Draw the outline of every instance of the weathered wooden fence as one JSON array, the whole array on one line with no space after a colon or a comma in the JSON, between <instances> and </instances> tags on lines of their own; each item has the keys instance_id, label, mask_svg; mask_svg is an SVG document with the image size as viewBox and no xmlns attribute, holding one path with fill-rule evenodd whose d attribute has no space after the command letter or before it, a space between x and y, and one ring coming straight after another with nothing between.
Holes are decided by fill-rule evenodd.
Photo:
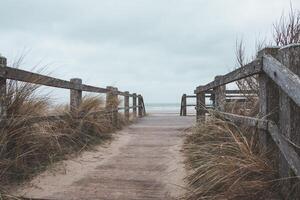
<instances>
[{"instance_id":1,"label":"weathered wooden fence","mask_svg":"<svg viewBox=\"0 0 300 200\"><path fill-rule=\"evenodd\" d=\"M244 91L238 90L226 90L225 92L226 102L247 102L249 97L254 98L258 97L257 95L257 91L247 90L242 90ZM181 100L180 112L180 116L186 116L188 115L188 111L187 108L190 107L196 107L196 95L189 95L183 94ZM205 103L205 108L214 108L216 103L215 98L215 91L207 91L205 94L205 98L207 98L212 102L209 104ZM195 103L192 103L188 104L187 101L188 103L187 99L195 99Z\"/></svg>"},{"instance_id":2,"label":"weathered wooden fence","mask_svg":"<svg viewBox=\"0 0 300 200\"><path fill-rule=\"evenodd\" d=\"M211 97L213 93L214 108L219 111L218 113L226 119L236 123L258 128L259 130L259 140L261 147L267 150L276 146L277 152L277 161L280 177L284 179L283 192L285 192L293 187L296 188L295 195L300 195L299 185L294 184L295 180L291 181L291 177L296 177L300 178L300 161L299 157L300 149L300 85L300 43L279 48L279 47L266 48L259 52L257 58L248 64L225 75L216 77L215 80L205 85L198 86L194 92L196 100L196 115L199 123L204 123L207 111L206 102L206 97ZM257 76L259 84L258 94L259 106L259 115L256 117L248 117L225 112L224 107L227 95L226 88L226 84L240 80L251 76ZM186 116L186 99L191 96L183 95L181 114Z\"/></svg>"},{"instance_id":3,"label":"weathered wooden fence","mask_svg":"<svg viewBox=\"0 0 300 200\"><path fill-rule=\"evenodd\" d=\"M131 94L127 91L123 92L119 91L117 88L110 86L104 88L87 85L83 84L81 79L77 78L73 78L69 81L59 79L48 76L43 75L7 66L7 58L0 56L0 109L1 123L5 123L5 117L7 114L6 104L5 99L7 91L7 79L9 79L24 82L52 87L68 89L70 90L70 111L73 116L80 117L80 113L78 112L82 99L82 91L102 94L106 94L106 105L105 110L95 111L95 114L105 114L111 116L111 122L114 126L118 127L118 114L119 110L124 110L124 116L126 121L129 121L130 113L131 109L133 117L142 117L146 114L143 97L135 93ZM44 117L37 116L39 117L34 117L26 123L34 123L42 121L51 120L59 120L62 116L42 116ZM124 107L119 107L119 96L124 96ZM129 102L131 96L132 100L132 104L130 107Z\"/></svg>"}]
</instances>

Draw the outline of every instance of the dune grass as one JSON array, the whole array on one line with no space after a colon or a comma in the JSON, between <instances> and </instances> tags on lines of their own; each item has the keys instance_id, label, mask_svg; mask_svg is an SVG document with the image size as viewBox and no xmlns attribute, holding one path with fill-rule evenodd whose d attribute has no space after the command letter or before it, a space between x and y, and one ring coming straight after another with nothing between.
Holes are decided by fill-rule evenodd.
<instances>
[{"instance_id":1,"label":"dune grass","mask_svg":"<svg viewBox=\"0 0 300 200\"><path fill-rule=\"evenodd\" d=\"M275 166L268 157L268 153L259 151L256 136L253 131L245 132L246 129L241 128L229 122L211 115L212 119L209 122L200 124L195 127L191 134L187 136L184 147L184 151L187 157L186 162L190 172L187 181L191 190L187 195L187 200L206 199L272 199L277 197L278 182L277 171L271 166Z\"/></svg>"},{"instance_id":2,"label":"dune grass","mask_svg":"<svg viewBox=\"0 0 300 200\"><path fill-rule=\"evenodd\" d=\"M119 113L119 126L114 128L111 122L109 114L105 113L105 104L101 97L85 96L78 110L80 117L74 117L69 111L69 107L66 105L57 106L54 110L48 97L38 95L37 90L39 86L27 83L21 83L14 81L8 81L7 94L4 99L7 106L7 117L5 123L1 125L0 132L0 197L3 190L2 186L23 181L29 179L39 172L45 169L53 163L66 158L66 155L73 155L87 149L92 149L94 145L107 141L113 137L111 133L126 124L123 116ZM58 120L45 121L33 123L30 120L35 117L46 116L50 114L60 116Z\"/></svg>"}]
</instances>

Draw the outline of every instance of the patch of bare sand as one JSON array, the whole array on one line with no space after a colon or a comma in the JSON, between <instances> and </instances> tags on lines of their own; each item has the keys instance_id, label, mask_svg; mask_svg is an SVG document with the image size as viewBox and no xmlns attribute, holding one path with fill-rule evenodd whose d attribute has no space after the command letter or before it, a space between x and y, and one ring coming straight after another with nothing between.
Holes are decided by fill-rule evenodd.
<instances>
[{"instance_id":1,"label":"patch of bare sand","mask_svg":"<svg viewBox=\"0 0 300 200\"><path fill-rule=\"evenodd\" d=\"M105 147L99 146L92 152L85 152L75 159L63 161L55 165L53 169L45 172L38 176L30 182L18 188L16 194L34 198L59 199L130 199L175 199L182 196L185 191L185 184L183 180L186 174L183 162L184 158L181 152L183 143L184 129L189 127L194 123L194 118L169 116L149 116L142 119L136 124L132 125L116 134L117 138L109 145Z\"/></svg>"},{"instance_id":2,"label":"patch of bare sand","mask_svg":"<svg viewBox=\"0 0 300 200\"><path fill-rule=\"evenodd\" d=\"M74 182L78 181L91 171L92 171L98 166L106 162L110 158L119 153L120 147L124 145L129 141L130 137L126 129L121 131L114 135L114 139L113 141L97 147L92 151L88 151L84 152L77 157L73 159L61 161L55 164L50 168L36 177L31 181L15 188L11 189L11 192L18 196L30 197L35 198L41 198L45 196L50 196L55 193L66 190Z\"/></svg>"}]
</instances>

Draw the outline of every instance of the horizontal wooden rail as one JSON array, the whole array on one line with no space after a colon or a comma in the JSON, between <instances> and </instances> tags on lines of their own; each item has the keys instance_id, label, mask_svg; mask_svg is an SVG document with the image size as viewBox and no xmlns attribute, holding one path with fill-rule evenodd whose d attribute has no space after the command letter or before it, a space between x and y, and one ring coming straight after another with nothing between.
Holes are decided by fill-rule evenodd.
<instances>
[{"instance_id":1,"label":"horizontal wooden rail","mask_svg":"<svg viewBox=\"0 0 300 200\"><path fill-rule=\"evenodd\" d=\"M187 104L186 106L188 107L195 106L197 105L195 104Z\"/></svg>"},{"instance_id":2,"label":"horizontal wooden rail","mask_svg":"<svg viewBox=\"0 0 300 200\"><path fill-rule=\"evenodd\" d=\"M225 90L225 93L228 94L245 94L243 95L252 94L257 94L258 92L259 91L251 90ZM207 94L213 94L216 92L213 90L208 90L204 92Z\"/></svg>"},{"instance_id":3,"label":"horizontal wooden rail","mask_svg":"<svg viewBox=\"0 0 300 200\"><path fill-rule=\"evenodd\" d=\"M47 86L52 87L67 89L79 90L88 92L101 93L107 93L109 89L98 87L88 85L84 84L83 84L79 86L69 81L63 80L48 76L19 69L10 67L6 66L8 67L0 67L0 77L3 78L8 79L25 82L35 84ZM125 96L124 92L118 91L118 95ZM132 93L128 96L133 97Z\"/></svg>"},{"instance_id":4,"label":"horizontal wooden rail","mask_svg":"<svg viewBox=\"0 0 300 200\"><path fill-rule=\"evenodd\" d=\"M195 93L204 92L211 89L230 83L259 73L262 71L262 64L261 59L256 59L250 63L227 74L223 76L220 77L220 79L213 81L212 82L207 84L207 85L202 86L198 86L195 91Z\"/></svg>"},{"instance_id":5,"label":"horizontal wooden rail","mask_svg":"<svg viewBox=\"0 0 300 200\"><path fill-rule=\"evenodd\" d=\"M196 95L187 95L186 98L196 98Z\"/></svg>"},{"instance_id":6,"label":"horizontal wooden rail","mask_svg":"<svg viewBox=\"0 0 300 200\"><path fill-rule=\"evenodd\" d=\"M300 105L300 77L291 71L277 60L271 56L269 55L264 55L263 58L263 71L281 88L299 107Z\"/></svg>"}]
</instances>

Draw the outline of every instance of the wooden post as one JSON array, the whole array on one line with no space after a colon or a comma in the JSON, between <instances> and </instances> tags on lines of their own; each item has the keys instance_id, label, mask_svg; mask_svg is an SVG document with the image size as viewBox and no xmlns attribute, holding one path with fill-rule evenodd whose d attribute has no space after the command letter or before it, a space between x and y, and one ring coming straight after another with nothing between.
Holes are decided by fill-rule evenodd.
<instances>
[{"instance_id":1,"label":"wooden post","mask_svg":"<svg viewBox=\"0 0 300 200\"><path fill-rule=\"evenodd\" d=\"M138 115L140 118L143 117L143 113L142 100L142 96L140 95L138 95Z\"/></svg>"},{"instance_id":2,"label":"wooden post","mask_svg":"<svg viewBox=\"0 0 300 200\"><path fill-rule=\"evenodd\" d=\"M213 91L211 94L210 100L212 101L212 105L214 109L216 107L215 102L215 95Z\"/></svg>"},{"instance_id":3,"label":"wooden post","mask_svg":"<svg viewBox=\"0 0 300 200\"><path fill-rule=\"evenodd\" d=\"M225 111L226 95L226 86L224 85L222 86L220 86L213 89L214 90L215 98L215 107L216 109L221 111ZM220 76L216 76L215 79L217 81L222 77Z\"/></svg>"},{"instance_id":4,"label":"wooden post","mask_svg":"<svg viewBox=\"0 0 300 200\"><path fill-rule=\"evenodd\" d=\"M70 82L74 84L76 89L71 89L70 92L70 110L71 114L75 117L79 117L79 109L82 99L82 89L81 91L82 80L79 78L73 78L69 80L71 81Z\"/></svg>"},{"instance_id":5,"label":"wooden post","mask_svg":"<svg viewBox=\"0 0 300 200\"><path fill-rule=\"evenodd\" d=\"M113 90L113 123L114 127L119 128L120 128L119 125L120 125L119 123L118 114L119 116L118 111L119 102L118 95L118 88L114 87Z\"/></svg>"},{"instance_id":6,"label":"wooden post","mask_svg":"<svg viewBox=\"0 0 300 200\"><path fill-rule=\"evenodd\" d=\"M197 121L204 122L205 120L205 112L206 114L205 107L205 92L197 92L196 95L196 117Z\"/></svg>"},{"instance_id":7,"label":"wooden post","mask_svg":"<svg viewBox=\"0 0 300 200\"><path fill-rule=\"evenodd\" d=\"M278 113L279 97L279 93L277 85L264 73L262 73L258 75L259 90L259 117L274 121L276 123L278 123ZM270 135L268 131L260 130L258 135L260 144L262 150L265 151L269 150L273 146L273 142ZM276 58L277 56L278 51L279 47L273 47L271 48L266 48L258 52L258 58L262 58L264 56L263 55L267 54L271 55Z\"/></svg>"},{"instance_id":8,"label":"wooden post","mask_svg":"<svg viewBox=\"0 0 300 200\"><path fill-rule=\"evenodd\" d=\"M125 119L128 123L130 115L129 112L129 92L127 91L123 92L125 93L124 98L124 111Z\"/></svg>"},{"instance_id":9,"label":"wooden post","mask_svg":"<svg viewBox=\"0 0 300 200\"><path fill-rule=\"evenodd\" d=\"M0 114L1 118L5 118L7 115L7 109L6 100L7 90L7 86L6 79L4 78L0 78ZM0 67L6 67L7 65L7 59L4 57L0 55Z\"/></svg>"},{"instance_id":10,"label":"wooden post","mask_svg":"<svg viewBox=\"0 0 300 200\"><path fill-rule=\"evenodd\" d=\"M117 89L111 86L107 86L107 90L109 90L106 95L106 110L109 112L111 112L110 117L111 123L113 127L118 128L118 110L117 112L118 106L118 97L116 93Z\"/></svg>"},{"instance_id":11,"label":"wooden post","mask_svg":"<svg viewBox=\"0 0 300 200\"><path fill-rule=\"evenodd\" d=\"M137 94L135 93L133 93L133 103L132 101L133 107L133 117L136 118L137 116L137 106L136 108L137 104Z\"/></svg>"},{"instance_id":12,"label":"wooden post","mask_svg":"<svg viewBox=\"0 0 300 200\"><path fill-rule=\"evenodd\" d=\"M282 134L290 141L296 145L300 147L300 108L292 99L288 97L284 91L279 90L279 128ZM300 47L299 43L294 45L290 45L279 49L278 54L278 60L290 70L297 75L300 76ZM281 177L288 177L295 176L290 169L286 161L283 156L281 156L280 163L280 173ZM300 195L300 187L297 183L295 186L295 180L291 180L289 187L287 191L294 187L293 196L292 194L291 199L297 199ZM295 148L296 152L300 155L300 150L297 148ZM286 183L283 184L287 187Z\"/></svg>"},{"instance_id":13,"label":"wooden post","mask_svg":"<svg viewBox=\"0 0 300 200\"><path fill-rule=\"evenodd\" d=\"M143 116L146 116L146 110L144 100L142 95L141 99L142 97L142 104L143 112Z\"/></svg>"},{"instance_id":14,"label":"wooden post","mask_svg":"<svg viewBox=\"0 0 300 200\"><path fill-rule=\"evenodd\" d=\"M182 99L182 114L183 116L187 116L187 99L186 94L183 94Z\"/></svg>"}]
</instances>

